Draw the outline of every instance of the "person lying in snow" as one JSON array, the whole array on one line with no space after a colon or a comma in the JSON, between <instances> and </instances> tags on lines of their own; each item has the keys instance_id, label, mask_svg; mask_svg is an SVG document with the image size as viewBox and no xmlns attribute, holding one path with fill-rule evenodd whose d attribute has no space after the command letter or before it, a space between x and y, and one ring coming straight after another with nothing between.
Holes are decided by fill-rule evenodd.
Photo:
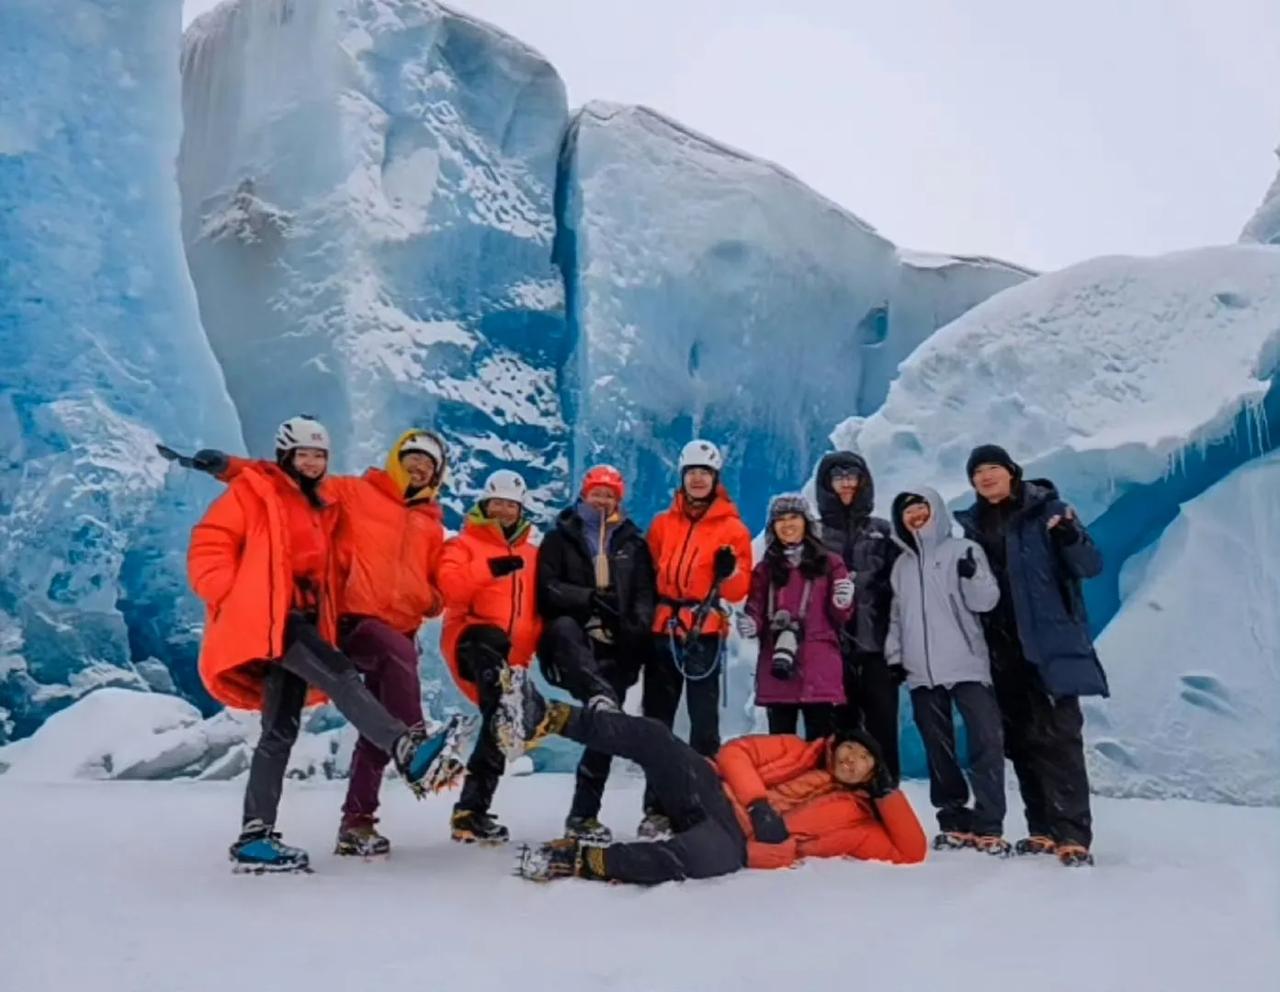
<instances>
[{"instance_id":1,"label":"person lying in snow","mask_svg":"<svg viewBox=\"0 0 1280 992\"><path fill-rule=\"evenodd\" d=\"M528 746L553 733L581 743L590 748L635 761L644 769L648 785L671 816L673 834L665 841L586 846L574 838L559 839L521 852L517 873L534 881L571 877L643 884L725 875L746 868L784 868L805 857L845 857L905 864L921 863L926 857L926 837L913 809L888 772L871 737L858 729L846 729L811 744L791 735L749 736L726 743L712 760L703 757L656 720L624 714L604 700L584 708L560 702L547 703L526 680L505 694L498 719L517 720Z\"/></svg>"}]
</instances>

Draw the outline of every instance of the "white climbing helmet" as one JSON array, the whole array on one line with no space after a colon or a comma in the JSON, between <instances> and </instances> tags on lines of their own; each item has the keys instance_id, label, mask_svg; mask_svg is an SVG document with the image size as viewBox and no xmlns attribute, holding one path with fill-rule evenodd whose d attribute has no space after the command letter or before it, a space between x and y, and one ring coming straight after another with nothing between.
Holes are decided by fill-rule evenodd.
<instances>
[{"instance_id":1,"label":"white climbing helmet","mask_svg":"<svg viewBox=\"0 0 1280 992\"><path fill-rule=\"evenodd\" d=\"M686 444L680 454L678 468L681 475L689 468L697 467L708 468L717 473L721 471L723 464L723 459L720 451L714 443L704 439L695 439Z\"/></svg>"},{"instance_id":2,"label":"white climbing helmet","mask_svg":"<svg viewBox=\"0 0 1280 992\"><path fill-rule=\"evenodd\" d=\"M278 428L275 437L275 450L287 452L300 448L315 448L329 453L331 449L329 435L325 427L314 416L303 414L286 419Z\"/></svg>"},{"instance_id":3,"label":"white climbing helmet","mask_svg":"<svg viewBox=\"0 0 1280 992\"><path fill-rule=\"evenodd\" d=\"M502 499L517 503L522 507L526 505L527 493L527 486L522 476L512 470L497 470L486 479L480 498L481 503L491 499Z\"/></svg>"},{"instance_id":4,"label":"white climbing helmet","mask_svg":"<svg viewBox=\"0 0 1280 992\"><path fill-rule=\"evenodd\" d=\"M414 433L405 439L398 449L398 456L403 457L411 453L422 453L432 459L438 471L443 470L446 464L447 451L446 446L442 438L433 432L422 430Z\"/></svg>"}]
</instances>

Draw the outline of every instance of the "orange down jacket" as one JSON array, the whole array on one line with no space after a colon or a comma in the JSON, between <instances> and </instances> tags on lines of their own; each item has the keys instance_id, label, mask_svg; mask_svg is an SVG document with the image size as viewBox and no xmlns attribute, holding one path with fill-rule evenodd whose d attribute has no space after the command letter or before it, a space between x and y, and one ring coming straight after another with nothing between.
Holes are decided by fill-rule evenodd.
<instances>
[{"instance_id":1,"label":"orange down jacket","mask_svg":"<svg viewBox=\"0 0 1280 992\"><path fill-rule=\"evenodd\" d=\"M293 480L272 463L247 463L193 529L188 554L188 581L207 609L199 663L201 679L212 696L226 705L246 709L260 709L265 663L283 656L286 625L295 594L294 571L290 548L290 522L293 515L316 514L327 542L339 521L336 506L314 509ZM331 644L336 638L336 604L332 595L337 583L336 557L327 546L322 586L317 592L320 632ZM324 697L312 689L306 704L322 702ZM319 497L329 504L327 483L320 484Z\"/></svg>"},{"instance_id":2,"label":"orange down jacket","mask_svg":"<svg viewBox=\"0 0 1280 992\"><path fill-rule=\"evenodd\" d=\"M385 469L370 468L361 476L329 476L325 483L328 496L340 506L339 522L334 538L341 584L337 587L339 613L376 618L412 638L425 619L439 614L444 604L435 579L444 540L443 515L430 490L407 502L404 495L410 481L399 460L399 447L417 431L408 431L399 438L389 454ZM265 464L231 457L225 478L235 478L246 465Z\"/></svg>"},{"instance_id":3,"label":"orange down jacket","mask_svg":"<svg viewBox=\"0 0 1280 992\"><path fill-rule=\"evenodd\" d=\"M709 593L714 583L714 558L719 548L727 546L733 549L737 563L736 571L721 586L720 597L733 603L744 599L749 590L752 567L751 537L727 491L720 485L715 499L700 517L690 517L682 489L677 493L670 508L655 518L646 537L656 566L659 601L654 620L653 632L665 633L674 608L662 600L702 601ZM714 634L723 630L724 620L714 611L704 624L703 633ZM681 607L678 617L684 631L692 622L693 608Z\"/></svg>"},{"instance_id":4,"label":"orange down jacket","mask_svg":"<svg viewBox=\"0 0 1280 992\"><path fill-rule=\"evenodd\" d=\"M846 857L906 864L924 861L926 853L926 836L906 796L899 790L876 802L838 783L827 770L829 740L807 743L797 737L782 735L740 737L721 748L714 761L747 839L749 868L781 868L807 857ZM782 845L756 842L747 808L758 799L767 799L784 821L791 836Z\"/></svg>"},{"instance_id":5,"label":"orange down jacket","mask_svg":"<svg viewBox=\"0 0 1280 992\"><path fill-rule=\"evenodd\" d=\"M475 683L460 676L457 654L458 641L465 628L478 625L492 625L505 631L512 644L508 660L513 667L528 667L542 630L536 607L536 568L537 548L530 540L530 527L524 522L509 542L498 524L484 516L477 507L468 516L462 531L445 543L438 574L439 585L444 599L444 617L441 650L460 690L474 702L479 702ZM490 573L489 558L517 555L524 561L523 569L497 579Z\"/></svg>"}]
</instances>

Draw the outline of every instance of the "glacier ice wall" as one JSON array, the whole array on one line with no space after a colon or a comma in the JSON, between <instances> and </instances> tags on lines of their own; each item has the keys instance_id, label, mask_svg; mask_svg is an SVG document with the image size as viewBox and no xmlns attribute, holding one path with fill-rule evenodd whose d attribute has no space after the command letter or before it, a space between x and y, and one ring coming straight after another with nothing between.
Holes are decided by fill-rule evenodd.
<instances>
[{"instance_id":1,"label":"glacier ice wall","mask_svg":"<svg viewBox=\"0 0 1280 992\"><path fill-rule=\"evenodd\" d=\"M1246 225L1240 237L1241 242L1253 242L1267 244L1280 245L1280 175L1277 175L1264 197L1263 202ZM1280 148L1276 154L1280 157Z\"/></svg>"},{"instance_id":2,"label":"glacier ice wall","mask_svg":"<svg viewBox=\"0 0 1280 992\"><path fill-rule=\"evenodd\" d=\"M1150 544L1176 515L1178 508L1239 465L1276 444L1268 424L1280 415L1280 247L1240 245L1193 250L1152 258L1100 258L1021 284L978 306L928 340L905 363L882 408L871 417L846 420L833 435L837 444L859 448L876 470L882 509L902 487L927 483L955 502L969 499L964 467L969 450L980 442L1001 442L1024 466L1028 477L1051 477L1089 523L1108 560L1104 576L1085 585L1092 620L1099 629L1120 606L1120 568L1128 557Z\"/></svg>"},{"instance_id":3,"label":"glacier ice wall","mask_svg":"<svg viewBox=\"0 0 1280 992\"><path fill-rule=\"evenodd\" d=\"M991 260L902 255L869 225L813 192L779 167L718 144L646 108L591 102L575 117L562 152L556 257L565 275L572 352L562 378L565 410L574 432L575 470L603 457L620 464L636 482L628 504L644 519L669 499L675 457L684 441L699 433L721 442L728 457L726 480L753 526L761 523L769 494L799 485L826 446L831 423L852 411L868 414L880 404L900 360L938 327L988 295L1028 278L1026 270Z\"/></svg>"},{"instance_id":4,"label":"glacier ice wall","mask_svg":"<svg viewBox=\"0 0 1280 992\"><path fill-rule=\"evenodd\" d=\"M1178 796L1253 804L1280 804L1280 497L1280 454L1274 453L1248 463L1187 504L1152 549L1131 560L1125 603L1099 639L1099 653L1110 659L1111 699L1087 702L1091 771L1095 789L1114 795Z\"/></svg>"},{"instance_id":5,"label":"glacier ice wall","mask_svg":"<svg viewBox=\"0 0 1280 992\"><path fill-rule=\"evenodd\" d=\"M567 116L563 83L542 56L494 28L425 0L339 0L326 4L283 0L243 0L214 9L187 29L182 57L184 130L180 161L184 238L205 328L221 363L251 451L267 455L275 423L298 410L320 415L334 434L339 470L381 463L393 438L407 425L436 424L455 447L452 493L473 490L496 463L515 463L526 473L541 511L562 500L568 436L555 380L565 347L562 281L551 260L557 155Z\"/></svg>"},{"instance_id":6,"label":"glacier ice wall","mask_svg":"<svg viewBox=\"0 0 1280 992\"><path fill-rule=\"evenodd\" d=\"M199 614L185 587L183 564L187 528L213 488L167 474L152 445L160 437L182 446L198 439L238 446L241 435L219 371L200 328L178 231L179 205L173 165L181 124L175 47L181 31L181 0L143 0L125 5L103 0L6 0L0 7L0 191L0 741L28 733L52 712L104 683L176 691L205 702L195 675Z\"/></svg>"}]
</instances>

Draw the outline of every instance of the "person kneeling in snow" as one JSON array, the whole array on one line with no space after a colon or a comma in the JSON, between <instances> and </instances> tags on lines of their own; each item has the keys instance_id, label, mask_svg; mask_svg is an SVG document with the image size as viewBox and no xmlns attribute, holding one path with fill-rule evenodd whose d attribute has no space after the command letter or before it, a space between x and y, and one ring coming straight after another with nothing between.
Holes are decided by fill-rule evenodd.
<instances>
[{"instance_id":1,"label":"person kneeling in snow","mask_svg":"<svg viewBox=\"0 0 1280 992\"><path fill-rule=\"evenodd\" d=\"M789 735L742 737L723 746L713 760L700 755L657 720L627 715L600 701L585 708L544 700L528 681L521 686L524 736L531 745L548 734L557 734L603 752L633 760L644 769L648 785L671 816L673 833L669 840L588 846L570 837L522 850L518 872L532 880L572 877L644 884L724 875L746 868L784 868L806 857L845 857L908 864L925 860L927 841L908 799L896 787L872 739L859 729L841 730L831 737L810 743Z\"/></svg>"},{"instance_id":2,"label":"person kneeling in snow","mask_svg":"<svg viewBox=\"0 0 1280 992\"><path fill-rule=\"evenodd\" d=\"M889 666L903 673L909 686L914 718L924 743L930 778L930 792L941 832L934 840L935 849L974 847L991 855L1006 856L1012 851L1002 835L1006 807L1001 716L992 686L989 657L979 615L996 607L1000 592L984 552L975 542L952 537L952 519L940 495L930 488L898 494L891 511L894 537L903 550L891 570L893 596L886 651ZM968 737L974 807L969 809L969 789L957 758L953 722L953 704L961 711Z\"/></svg>"}]
</instances>

